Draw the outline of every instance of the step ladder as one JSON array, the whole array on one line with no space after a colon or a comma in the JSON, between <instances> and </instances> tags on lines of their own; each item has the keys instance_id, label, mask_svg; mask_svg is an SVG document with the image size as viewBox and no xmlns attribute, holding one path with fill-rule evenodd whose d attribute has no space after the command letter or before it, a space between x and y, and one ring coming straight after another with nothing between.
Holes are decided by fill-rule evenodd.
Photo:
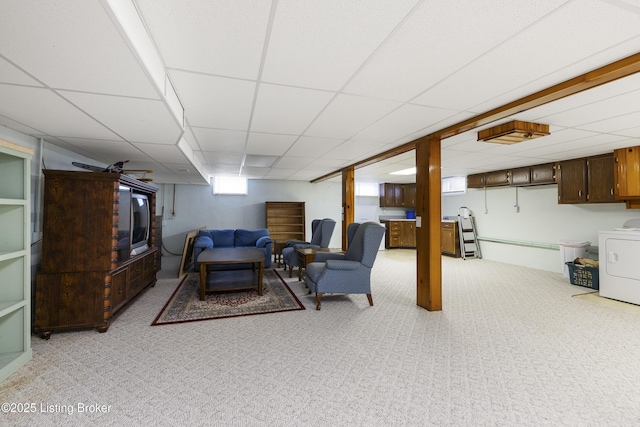
<instances>
[{"instance_id":1,"label":"step ladder","mask_svg":"<svg viewBox=\"0 0 640 427\"><path fill-rule=\"evenodd\" d=\"M482 258L476 232L475 220L469 208L461 207L458 212L458 229L461 253L462 260L466 260L468 258Z\"/></svg>"}]
</instances>

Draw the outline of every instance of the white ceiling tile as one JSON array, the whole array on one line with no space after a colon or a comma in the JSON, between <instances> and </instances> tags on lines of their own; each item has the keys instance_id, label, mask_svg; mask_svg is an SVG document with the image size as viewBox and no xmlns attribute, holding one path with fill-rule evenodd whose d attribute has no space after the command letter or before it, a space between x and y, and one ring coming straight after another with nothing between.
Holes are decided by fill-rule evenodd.
<instances>
[{"instance_id":1,"label":"white ceiling tile","mask_svg":"<svg viewBox=\"0 0 640 427\"><path fill-rule=\"evenodd\" d=\"M309 0L279 0L263 73L263 79L269 82L336 91L342 87L350 77L387 36L402 20L415 4L417 0L399 0L392 2L384 0L325 0L321 1ZM349 41L345 43L346 33Z\"/></svg>"},{"instance_id":2,"label":"white ceiling tile","mask_svg":"<svg viewBox=\"0 0 640 427\"><path fill-rule=\"evenodd\" d=\"M208 165L213 166L232 166L236 168L238 173L239 171L243 155L240 153L211 152L205 151L204 155Z\"/></svg>"},{"instance_id":3,"label":"white ceiling tile","mask_svg":"<svg viewBox=\"0 0 640 427\"><path fill-rule=\"evenodd\" d=\"M179 162L188 164L189 160L185 156L180 149L176 146L140 143L133 144L133 145L159 163L174 163Z\"/></svg>"},{"instance_id":4,"label":"white ceiling tile","mask_svg":"<svg viewBox=\"0 0 640 427\"><path fill-rule=\"evenodd\" d=\"M330 159L341 159L349 161L355 161L369 155L373 152L377 152L381 148L383 144L370 142L356 141L346 141L324 155L323 158Z\"/></svg>"},{"instance_id":5,"label":"white ceiling tile","mask_svg":"<svg viewBox=\"0 0 640 427\"><path fill-rule=\"evenodd\" d=\"M227 130L192 127L192 130L198 141L203 151L220 151L234 153L242 153L244 149L247 136L247 132Z\"/></svg>"},{"instance_id":6,"label":"white ceiling tile","mask_svg":"<svg viewBox=\"0 0 640 427\"><path fill-rule=\"evenodd\" d=\"M341 139L317 138L301 136L286 153L287 156L300 157L309 157L316 158L321 156L345 141Z\"/></svg>"},{"instance_id":7,"label":"white ceiling tile","mask_svg":"<svg viewBox=\"0 0 640 427\"><path fill-rule=\"evenodd\" d=\"M0 83L13 84L23 85L36 86L42 87L42 84L4 59L5 58L0 57Z\"/></svg>"},{"instance_id":8,"label":"white ceiling tile","mask_svg":"<svg viewBox=\"0 0 640 427\"><path fill-rule=\"evenodd\" d=\"M185 110L185 114L188 118L189 123L193 126L209 127L240 130L247 130L250 118L255 89L255 82L211 76L200 74L172 70L170 76Z\"/></svg>"},{"instance_id":9,"label":"white ceiling tile","mask_svg":"<svg viewBox=\"0 0 640 427\"><path fill-rule=\"evenodd\" d=\"M299 134L303 132L326 105L333 96L332 92L305 89L265 84L260 85L251 127L251 131L272 133ZM274 108L275 104L279 108Z\"/></svg>"},{"instance_id":10,"label":"white ceiling tile","mask_svg":"<svg viewBox=\"0 0 640 427\"><path fill-rule=\"evenodd\" d=\"M18 1L3 2L0 17L0 52L21 68L50 87L91 92L125 95L159 99L159 96L99 1L70 0L61 2L39 2L31 7Z\"/></svg>"},{"instance_id":11,"label":"white ceiling tile","mask_svg":"<svg viewBox=\"0 0 640 427\"><path fill-rule=\"evenodd\" d=\"M640 124L640 111L636 111L631 113L596 121L579 127L582 129L606 133L624 134L624 130L628 129L630 123L636 123ZM639 108L640 104L638 104Z\"/></svg>"},{"instance_id":12,"label":"white ceiling tile","mask_svg":"<svg viewBox=\"0 0 640 427\"><path fill-rule=\"evenodd\" d=\"M246 150L247 154L266 155L272 155L281 156L290 148L297 138L297 136L293 135L272 134L264 133L250 132Z\"/></svg>"},{"instance_id":13,"label":"white ceiling tile","mask_svg":"<svg viewBox=\"0 0 640 427\"><path fill-rule=\"evenodd\" d=\"M130 142L140 142L175 145L183 131L165 104L158 100L153 100L91 94L77 92L59 91L60 94L115 133Z\"/></svg>"},{"instance_id":14,"label":"white ceiling tile","mask_svg":"<svg viewBox=\"0 0 640 427\"><path fill-rule=\"evenodd\" d=\"M528 27L501 45L485 54L463 69L417 98L416 102L429 105L428 99L431 97L447 103L439 106L455 109L464 110L545 75L572 64L590 54L606 49L640 34L640 15L631 14L603 2L593 2L589 0L577 0L569 3L543 19ZM484 79L483 84L477 84L475 76L491 76ZM563 49L556 49L557 41L562 39ZM599 31L592 30L599 27Z\"/></svg>"},{"instance_id":15,"label":"white ceiling tile","mask_svg":"<svg viewBox=\"0 0 640 427\"><path fill-rule=\"evenodd\" d=\"M406 104L395 110L352 138L359 141L366 140L384 143L398 139L408 134L416 132L442 120L452 115L452 111L408 104Z\"/></svg>"},{"instance_id":16,"label":"white ceiling tile","mask_svg":"<svg viewBox=\"0 0 640 427\"><path fill-rule=\"evenodd\" d=\"M309 136L342 139L348 139L375 122L386 114L401 106L401 103L349 95L342 94L334 98L328 106L305 132L305 135Z\"/></svg>"},{"instance_id":17,"label":"white ceiling tile","mask_svg":"<svg viewBox=\"0 0 640 427\"><path fill-rule=\"evenodd\" d=\"M257 79L271 6L271 0L235 0L231 2L222 0L191 0L187 2L148 0L135 0L144 21L157 44L161 55L167 67L248 79Z\"/></svg>"},{"instance_id":18,"label":"white ceiling tile","mask_svg":"<svg viewBox=\"0 0 640 427\"><path fill-rule=\"evenodd\" d=\"M36 120L38 125L38 130L49 135L63 137L73 137L117 140L118 136L59 96L47 89L20 86L0 85L0 99L10 99L11 103L0 103L0 114L22 123L30 123Z\"/></svg>"},{"instance_id":19,"label":"white ceiling tile","mask_svg":"<svg viewBox=\"0 0 640 427\"><path fill-rule=\"evenodd\" d=\"M482 1L464 0L452 4L448 2L425 2L377 53L347 86L345 92L401 101L408 101L442 80L480 55L502 42L564 2L559 0L528 2L506 2L499 0ZM425 105L440 106L427 99L420 102ZM400 64L412 64L406 68Z\"/></svg>"},{"instance_id":20,"label":"white ceiling tile","mask_svg":"<svg viewBox=\"0 0 640 427\"><path fill-rule=\"evenodd\" d=\"M92 155L91 157L102 162L107 165L126 160L133 162L152 161L150 157L139 149L127 142L108 140L100 140L81 138L65 138L66 141Z\"/></svg>"},{"instance_id":21,"label":"white ceiling tile","mask_svg":"<svg viewBox=\"0 0 640 427\"><path fill-rule=\"evenodd\" d=\"M316 159L313 157L302 157L282 156L275 165L275 167L285 169L299 169L304 168L313 162Z\"/></svg>"}]
</instances>

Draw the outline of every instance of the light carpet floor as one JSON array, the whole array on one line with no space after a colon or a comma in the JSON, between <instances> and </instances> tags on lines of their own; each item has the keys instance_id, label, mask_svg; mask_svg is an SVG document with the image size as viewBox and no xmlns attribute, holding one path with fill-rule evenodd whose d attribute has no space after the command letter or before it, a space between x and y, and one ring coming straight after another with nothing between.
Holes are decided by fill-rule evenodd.
<instances>
[{"instance_id":1,"label":"light carpet floor","mask_svg":"<svg viewBox=\"0 0 640 427\"><path fill-rule=\"evenodd\" d=\"M48 342L33 336L34 359L0 385L0 402L35 403L36 413L0 413L0 425L39 426L60 425L342 426L640 426L640 314L571 297L590 290L571 285L559 274L483 260L463 260L443 257L443 311L430 312L416 306L415 250L380 251L373 273L373 308L364 295L326 295L319 313L303 284L282 274L308 310L153 327L149 326L177 285L178 258L164 256L160 282L127 308L103 335L93 330L53 334ZM107 413L77 412L88 405L108 405Z\"/></svg>"}]
</instances>

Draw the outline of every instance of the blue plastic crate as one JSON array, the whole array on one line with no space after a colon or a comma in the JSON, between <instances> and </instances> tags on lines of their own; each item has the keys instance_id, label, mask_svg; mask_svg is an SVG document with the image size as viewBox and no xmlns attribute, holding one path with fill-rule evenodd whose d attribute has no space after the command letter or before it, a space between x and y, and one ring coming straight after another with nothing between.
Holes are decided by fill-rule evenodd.
<instances>
[{"instance_id":1,"label":"blue plastic crate","mask_svg":"<svg viewBox=\"0 0 640 427\"><path fill-rule=\"evenodd\" d=\"M568 265L570 282L571 284L585 287L597 290L599 289L599 268L588 266L580 265L573 262L566 262L567 267Z\"/></svg>"}]
</instances>

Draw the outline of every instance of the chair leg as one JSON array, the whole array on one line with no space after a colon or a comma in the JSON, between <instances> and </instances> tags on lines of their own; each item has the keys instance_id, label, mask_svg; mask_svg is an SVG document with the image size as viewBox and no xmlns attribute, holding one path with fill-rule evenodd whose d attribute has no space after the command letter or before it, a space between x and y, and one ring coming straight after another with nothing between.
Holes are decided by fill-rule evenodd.
<instances>
[{"instance_id":1,"label":"chair leg","mask_svg":"<svg viewBox=\"0 0 640 427\"><path fill-rule=\"evenodd\" d=\"M293 267L291 266L289 266L289 278L292 278L293 271Z\"/></svg>"},{"instance_id":2,"label":"chair leg","mask_svg":"<svg viewBox=\"0 0 640 427\"><path fill-rule=\"evenodd\" d=\"M375 305L373 304L372 295L370 294L366 294L370 305L371 306Z\"/></svg>"},{"instance_id":3,"label":"chair leg","mask_svg":"<svg viewBox=\"0 0 640 427\"><path fill-rule=\"evenodd\" d=\"M316 299L317 303L316 310L321 310L321 303L322 293L317 292L316 295Z\"/></svg>"}]
</instances>

